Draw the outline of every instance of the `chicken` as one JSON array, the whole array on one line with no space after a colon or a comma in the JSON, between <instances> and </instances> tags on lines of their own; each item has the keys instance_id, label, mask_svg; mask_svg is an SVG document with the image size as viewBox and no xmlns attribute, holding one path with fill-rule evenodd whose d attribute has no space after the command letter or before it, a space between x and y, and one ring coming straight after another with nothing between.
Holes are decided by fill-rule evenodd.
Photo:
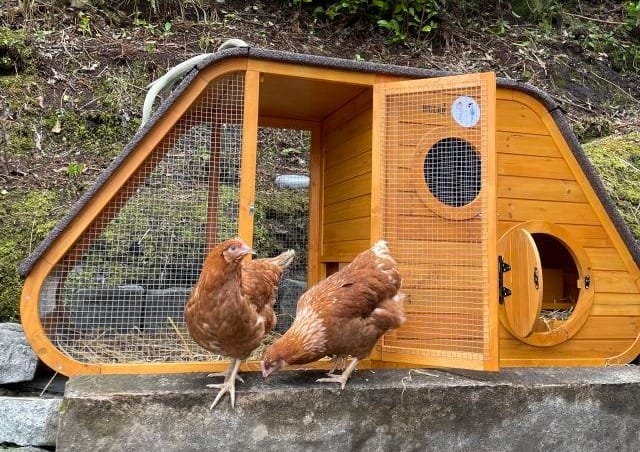
<instances>
[{"instance_id":1,"label":"chicken","mask_svg":"<svg viewBox=\"0 0 640 452\"><path fill-rule=\"evenodd\" d=\"M273 309L279 282L285 269L293 259L295 253L292 249L272 258L243 261L244 256L255 252L241 240L235 237L216 245L206 258L199 279L193 289L185 309L185 318L189 334L202 347L212 352L230 357L229 367L226 372L213 374L209 376L224 376L224 383L207 386L220 389L210 408L214 407L225 393L229 392L232 408L235 404L235 380L243 380L237 375L240 365L261 342L264 337L276 324L276 316Z\"/></svg>"},{"instance_id":2,"label":"chicken","mask_svg":"<svg viewBox=\"0 0 640 452\"><path fill-rule=\"evenodd\" d=\"M264 378L284 366L305 364L327 356L333 357L334 364L327 377L316 381L340 383L342 390L359 361L367 357L378 340L386 331L400 326L405 320L403 308L404 293L400 292L401 278L396 263L390 254L386 242L381 240L370 249L358 255L351 263L305 292L298 301L296 317L290 329L267 349L261 364ZM353 359L341 375L335 375L334 371L349 354Z\"/></svg>"}]
</instances>

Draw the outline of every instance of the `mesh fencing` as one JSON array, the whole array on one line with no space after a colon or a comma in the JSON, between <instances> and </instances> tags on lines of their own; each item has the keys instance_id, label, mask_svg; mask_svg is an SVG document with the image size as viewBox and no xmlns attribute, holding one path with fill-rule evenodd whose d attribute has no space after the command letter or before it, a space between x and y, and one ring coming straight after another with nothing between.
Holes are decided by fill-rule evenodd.
<instances>
[{"instance_id":1,"label":"mesh fencing","mask_svg":"<svg viewBox=\"0 0 640 452\"><path fill-rule=\"evenodd\" d=\"M404 304L408 320L400 329L384 336L383 351L426 357L480 359L488 352L487 235L487 203L485 185L487 178L487 149L485 104L487 96L486 85L461 87L441 79L437 89L391 88L384 92L384 116L380 120L382 142L384 177L383 231L403 276L403 289L411 296L411 302Z\"/></svg>"},{"instance_id":2,"label":"mesh fencing","mask_svg":"<svg viewBox=\"0 0 640 452\"><path fill-rule=\"evenodd\" d=\"M262 128L259 130L257 158L254 227L254 247L261 257L274 256L287 249L295 249L296 256L283 275L279 288L275 308L278 319L275 331L282 333L288 329L294 318L298 298L307 289L308 245L310 144L310 132L284 129Z\"/></svg>"},{"instance_id":3,"label":"mesh fencing","mask_svg":"<svg viewBox=\"0 0 640 452\"><path fill-rule=\"evenodd\" d=\"M244 73L235 73L223 77L211 84L155 149L149 158L114 197L92 226L82 235L63 261L58 264L45 282L40 299L41 322L49 338L57 348L77 361L92 363L119 363L208 360L214 357L194 343L186 332L183 310L191 288L197 280L206 252L217 242L237 235L237 227L242 133Z\"/></svg>"}]
</instances>

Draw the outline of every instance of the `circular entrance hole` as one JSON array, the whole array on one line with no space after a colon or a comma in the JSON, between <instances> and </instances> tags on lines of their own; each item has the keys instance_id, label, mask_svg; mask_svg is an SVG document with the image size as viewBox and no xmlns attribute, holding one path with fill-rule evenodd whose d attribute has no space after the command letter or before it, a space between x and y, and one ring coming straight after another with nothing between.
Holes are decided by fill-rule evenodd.
<instances>
[{"instance_id":1,"label":"circular entrance hole","mask_svg":"<svg viewBox=\"0 0 640 452\"><path fill-rule=\"evenodd\" d=\"M551 235L543 233L533 233L532 235L539 253L542 266L543 292L542 308L539 318L534 327L534 332L548 332L561 325L568 320L574 311L580 295L578 284L579 272L574 258L567 248L564 243Z\"/></svg>"},{"instance_id":2,"label":"circular entrance hole","mask_svg":"<svg viewBox=\"0 0 640 452\"><path fill-rule=\"evenodd\" d=\"M461 138L450 137L442 139L435 143L425 155L423 166L423 173L425 181L432 195L441 202L451 207L461 207L470 204L479 194L481 187L481 162L479 154L473 145Z\"/></svg>"}]
</instances>

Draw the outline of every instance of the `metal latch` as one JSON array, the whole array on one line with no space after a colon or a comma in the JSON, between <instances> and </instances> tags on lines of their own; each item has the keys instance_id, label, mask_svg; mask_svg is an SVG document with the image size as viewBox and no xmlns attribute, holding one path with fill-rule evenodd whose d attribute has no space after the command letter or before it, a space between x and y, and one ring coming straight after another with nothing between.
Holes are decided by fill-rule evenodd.
<instances>
[{"instance_id":1,"label":"metal latch","mask_svg":"<svg viewBox=\"0 0 640 452\"><path fill-rule=\"evenodd\" d=\"M248 207L248 209L250 216L254 216L255 211L255 207L254 203L250 203Z\"/></svg>"},{"instance_id":2,"label":"metal latch","mask_svg":"<svg viewBox=\"0 0 640 452\"><path fill-rule=\"evenodd\" d=\"M512 294L512 290L504 286L503 281L503 274L506 272L511 271L511 266L507 262L503 260L502 256L499 256L499 282L498 280L499 286L499 303L502 304L504 303L504 299Z\"/></svg>"}]
</instances>

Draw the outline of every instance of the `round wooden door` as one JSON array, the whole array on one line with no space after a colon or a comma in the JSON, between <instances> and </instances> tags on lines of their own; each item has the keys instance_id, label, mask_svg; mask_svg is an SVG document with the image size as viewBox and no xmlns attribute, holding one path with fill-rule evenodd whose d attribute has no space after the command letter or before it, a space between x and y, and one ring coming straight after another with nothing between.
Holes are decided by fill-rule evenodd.
<instances>
[{"instance_id":1,"label":"round wooden door","mask_svg":"<svg viewBox=\"0 0 640 452\"><path fill-rule=\"evenodd\" d=\"M505 311L510 326L514 333L523 338L528 337L532 333L534 325L540 314L542 307L543 290L542 267L539 253L532 235L526 229L516 229L501 239L499 245L499 254L502 258L502 286Z\"/></svg>"}]
</instances>

